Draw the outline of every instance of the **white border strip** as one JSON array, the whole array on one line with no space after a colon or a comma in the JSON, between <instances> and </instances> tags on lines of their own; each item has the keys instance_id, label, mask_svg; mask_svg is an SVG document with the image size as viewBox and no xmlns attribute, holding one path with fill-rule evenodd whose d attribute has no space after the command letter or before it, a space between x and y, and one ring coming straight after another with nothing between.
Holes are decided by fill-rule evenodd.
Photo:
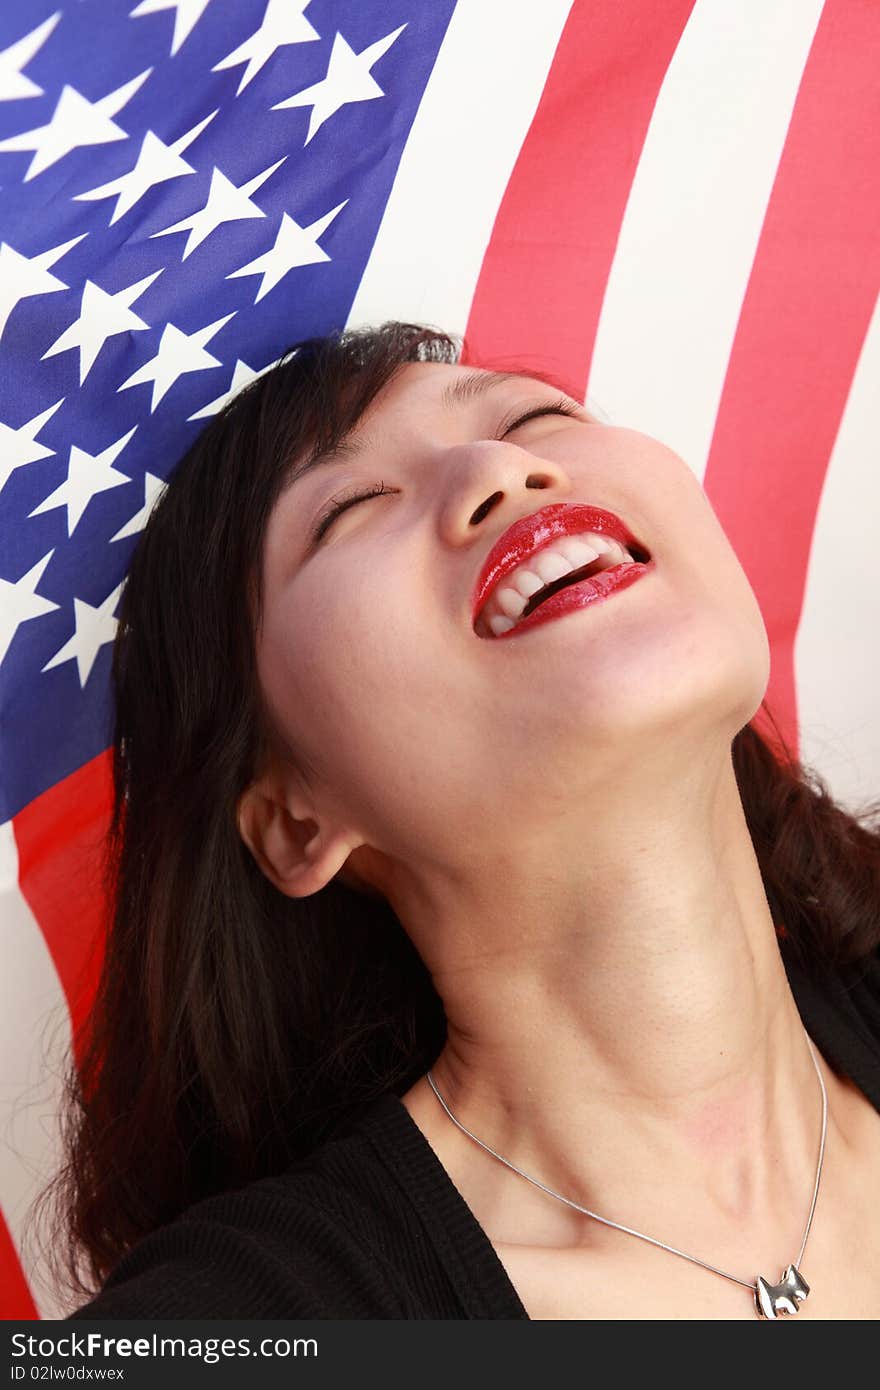
<instances>
[{"instance_id":1,"label":"white border strip","mask_svg":"<svg viewBox=\"0 0 880 1390\"><path fill-rule=\"evenodd\" d=\"M458 0L417 112L367 266L349 315L348 327L376 323L392 318L430 324L461 335L465 330L481 266L502 198L539 103L573 0L544 0L539 6L521 5L514 12L497 0Z\"/></svg>"},{"instance_id":2,"label":"white border strip","mask_svg":"<svg viewBox=\"0 0 880 1390\"><path fill-rule=\"evenodd\" d=\"M760 234L805 64L823 8L821 0L698 0L664 78L633 182L601 312L588 392L617 424L642 431L666 443L703 479L729 358Z\"/></svg>"}]
</instances>

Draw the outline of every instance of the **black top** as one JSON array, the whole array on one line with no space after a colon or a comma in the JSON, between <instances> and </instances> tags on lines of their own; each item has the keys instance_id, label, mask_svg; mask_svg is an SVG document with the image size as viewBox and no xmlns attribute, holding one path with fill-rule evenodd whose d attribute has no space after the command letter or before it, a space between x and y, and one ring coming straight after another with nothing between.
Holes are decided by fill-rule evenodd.
<instances>
[{"instance_id":1,"label":"black top","mask_svg":"<svg viewBox=\"0 0 880 1390\"><path fill-rule=\"evenodd\" d=\"M529 1319L527 1313L491 1243L428 1142L397 1095L387 1091L325 1143L282 1173L200 1201L167 1225L149 1234L118 1262L99 1293L68 1319L187 1318ZM808 1034L835 1072L850 1077L880 1112L880 949L865 962L841 971L831 982L815 983L783 956L790 984Z\"/></svg>"}]
</instances>

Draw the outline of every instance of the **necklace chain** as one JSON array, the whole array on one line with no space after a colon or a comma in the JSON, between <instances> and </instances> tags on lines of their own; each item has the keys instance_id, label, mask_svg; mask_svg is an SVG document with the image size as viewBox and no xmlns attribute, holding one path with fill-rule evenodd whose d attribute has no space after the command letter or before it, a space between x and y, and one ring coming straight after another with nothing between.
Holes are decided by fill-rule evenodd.
<instances>
[{"instance_id":1,"label":"necklace chain","mask_svg":"<svg viewBox=\"0 0 880 1390\"><path fill-rule=\"evenodd\" d=\"M646 1241L755 1292L755 1282L741 1279L659 1240L597 1214L554 1191L541 1182L525 1173L481 1140L463 1125L455 1116L440 1093L429 1070L426 1076L435 1094L446 1112L459 1129L489 1153L522 1177L548 1194L601 1223ZM810 1209L799 1254L793 1265L798 1267L803 1256L810 1230L817 1200L824 1156L827 1122L827 1094L823 1078L810 1040L805 1028L805 1035L822 1093L822 1125L818 1164Z\"/></svg>"}]
</instances>

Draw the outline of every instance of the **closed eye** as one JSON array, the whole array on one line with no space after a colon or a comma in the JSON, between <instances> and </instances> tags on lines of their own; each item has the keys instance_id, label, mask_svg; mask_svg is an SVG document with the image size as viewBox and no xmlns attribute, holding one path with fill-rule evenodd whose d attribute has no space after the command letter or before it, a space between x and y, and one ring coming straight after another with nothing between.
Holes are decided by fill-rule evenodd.
<instances>
[{"instance_id":1,"label":"closed eye","mask_svg":"<svg viewBox=\"0 0 880 1390\"><path fill-rule=\"evenodd\" d=\"M496 439L501 439L511 432L534 418L549 415L558 415L583 420L581 408L563 396L555 402L534 407L518 415L514 415L513 419L504 421L499 429Z\"/></svg>"},{"instance_id":2,"label":"closed eye","mask_svg":"<svg viewBox=\"0 0 880 1390\"><path fill-rule=\"evenodd\" d=\"M382 481L365 490L361 490L337 500L332 501L319 517L311 535L312 544L317 544L335 519L343 512L357 503L372 497L395 491L395 489L387 487Z\"/></svg>"},{"instance_id":3,"label":"closed eye","mask_svg":"<svg viewBox=\"0 0 880 1390\"><path fill-rule=\"evenodd\" d=\"M362 501L397 490L385 485L383 480L366 488L332 501L319 517L311 534L311 541L313 545L318 543L336 518L344 511ZM495 438L500 440L533 419L549 415L556 415L583 420L580 408L564 396L552 403L536 406L503 421Z\"/></svg>"}]
</instances>

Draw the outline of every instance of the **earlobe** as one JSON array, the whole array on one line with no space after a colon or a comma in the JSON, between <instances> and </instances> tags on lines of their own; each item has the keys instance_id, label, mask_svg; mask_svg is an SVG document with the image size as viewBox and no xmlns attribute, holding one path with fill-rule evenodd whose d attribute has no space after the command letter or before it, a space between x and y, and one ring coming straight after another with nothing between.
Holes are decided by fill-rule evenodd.
<instances>
[{"instance_id":1,"label":"earlobe","mask_svg":"<svg viewBox=\"0 0 880 1390\"><path fill-rule=\"evenodd\" d=\"M326 833L315 819L305 816L297 818L282 800L253 783L240 797L237 810L237 821L240 835L263 873L283 894L293 897L309 896L324 887L343 865L353 846L349 839L339 832Z\"/></svg>"}]
</instances>

